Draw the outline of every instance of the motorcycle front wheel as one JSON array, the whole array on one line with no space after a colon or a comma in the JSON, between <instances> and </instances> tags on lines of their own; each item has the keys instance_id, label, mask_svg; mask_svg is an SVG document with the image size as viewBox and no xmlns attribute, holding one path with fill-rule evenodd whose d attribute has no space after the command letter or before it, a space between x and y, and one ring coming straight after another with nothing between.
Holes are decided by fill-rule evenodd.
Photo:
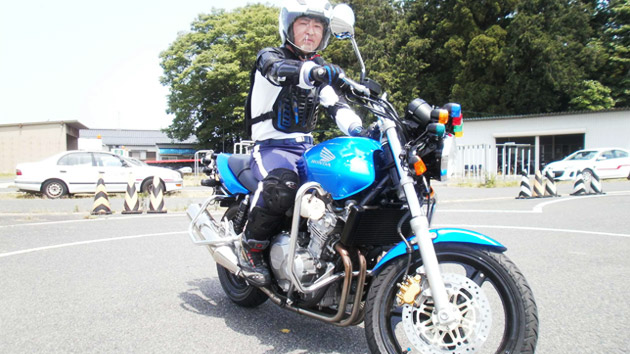
<instances>
[{"instance_id":1,"label":"motorcycle front wheel","mask_svg":"<svg viewBox=\"0 0 630 354\"><path fill-rule=\"evenodd\" d=\"M439 324L427 282L422 275L416 278L421 289L413 304L398 303L397 296L401 295L401 285L410 284L403 278L408 264L407 257L401 257L391 262L373 279L367 298L365 322L366 335L370 350L374 353L480 353L534 353L538 334L538 321L537 308L532 291L524 277L513 262L506 256L475 245L463 244L436 244L435 248L450 302L458 309L458 321L447 325ZM409 269L409 276L414 277L417 269L423 271L421 259L416 258Z\"/></svg>"}]
</instances>

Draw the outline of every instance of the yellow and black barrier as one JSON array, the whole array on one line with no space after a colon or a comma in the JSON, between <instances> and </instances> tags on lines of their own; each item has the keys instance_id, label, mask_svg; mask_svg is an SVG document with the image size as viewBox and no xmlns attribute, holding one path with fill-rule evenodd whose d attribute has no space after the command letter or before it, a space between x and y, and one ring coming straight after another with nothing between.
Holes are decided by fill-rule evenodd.
<instances>
[{"instance_id":1,"label":"yellow and black barrier","mask_svg":"<svg viewBox=\"0 0 630 354\"><path fill-rule=\"evenodd\" d=\"M111 208L106 188L102 174L100 174L97 184L91 215L107 215L112 214Z\"/></svg>"},{"instance_id":2,"label":"yellow and black barrier","mask_svg":"<svg viewBox=\"0 0 630 354\"><path fill-rule=\"evenodd\" d=\"M164 187L158 176L154 176L153 178L151 191L149 191L150 197L150 202L149 209L146 213L165 213L168 211L164 207L164 196L163 198L164 191Z\"/></svg>"},{"instance_id":3,"label":"yellow and black barrier","mask_svg":"<svg viewBox=\"0 0 630 354\"><path fill-rule=\"evenodd\" d=\"M130 174L125 196L125 199L123 205L123 209L122 214L140 214L143 212L140 208L140 204L138 195L135 184L135 179L133 175L134 174Z\"/></svg>"}]
</instances>

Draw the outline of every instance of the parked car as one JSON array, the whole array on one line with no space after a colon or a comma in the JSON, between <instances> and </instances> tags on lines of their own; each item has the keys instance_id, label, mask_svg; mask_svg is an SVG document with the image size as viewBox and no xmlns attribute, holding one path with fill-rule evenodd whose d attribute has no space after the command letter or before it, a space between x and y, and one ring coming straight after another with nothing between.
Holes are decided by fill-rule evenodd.
<instances>
[{"instance_id":1,"label":"parked car","mask_svg":"<svg viewBox=\"0 0 630 354\"><path fill-rule=\"evenodd\" d=\"M22 191L39 192L50 199L58 198L66 194L85 193L94 193L101 173L108 193L125 192L131 175L135 181L137 191L149 192L153 185L153 177L158 176L167 193L182 188L183 181L179 173L169 169L145 165L139 161L134 161L109 152L99 151L65 151L38 162L30 163L21 163L16 166L15 186Z\"/></svg>"},{"instance_id":2,"label":"parked car","mask_svg":"<svg viewBox=\"0 0 630 354\"><path fill-rule=\"evenodd\" d=\"M624 178L630 175L630 151L619 148L597 148L576 151L562 160L550 163L544 168L543 172L545 175L548 170L552 172L555 180L571 180L575 179L578 171L582 171L584 182L588 183L592 177L595 171L601 179L612 178Z\"/></svg>"},{"instance_id":3,"label":"parked car","mask_svg":"<svg viewBox=\"0 0 630 354\"><path fill-rule=\"evenodd\" d=\"M193 171L192 167L186 166L176 169L182 174L189 174L193 173Z\"/></svg>"}]
</instances>

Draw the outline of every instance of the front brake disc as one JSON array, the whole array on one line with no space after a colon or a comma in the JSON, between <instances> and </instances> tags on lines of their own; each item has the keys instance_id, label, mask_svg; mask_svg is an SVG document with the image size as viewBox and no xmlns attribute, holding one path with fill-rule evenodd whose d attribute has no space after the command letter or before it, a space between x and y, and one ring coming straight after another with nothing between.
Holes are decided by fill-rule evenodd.
<instances>
[{"instance_id":1,"label":"front brake disc","mask_svg":"<svg viewBox=\"0 0 630 354\"><path fill-rule=\"evenodd\" d=\"M444 273L443 277L450 304L457 310L457 320L447 325L439 323L433 300L428 289L422 291L414 305L404 304L402 312L402 319L404 330L408 338L416 349L423 353L471 353L477 351L487 339L490 331L492 320L492 315L489 302L483 290L474 282L465 276L453 273Z\"/></svg>"}]
</instances>

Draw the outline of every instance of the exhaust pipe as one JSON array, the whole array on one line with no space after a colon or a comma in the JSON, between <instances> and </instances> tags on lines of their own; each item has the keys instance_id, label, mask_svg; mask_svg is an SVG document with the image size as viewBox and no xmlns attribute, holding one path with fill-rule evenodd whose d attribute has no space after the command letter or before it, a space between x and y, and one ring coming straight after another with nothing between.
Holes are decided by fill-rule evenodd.
<instances>
[{"instance_id":1,"label":"exhaust pipe","mask_svg":"<svg viewBox=\"0 0 630 354\"><path fill-rule=\"evenodd\" d=\"M207 206L215 199L211 196L203 205L195 204L191 204L187 210L187 214L191 221L189 225L188 233L192 241L195 245L206 246L216 263L217 263L236 275L241 271L238 265L238 259L234 251L233 243L241 238L239 236L227 237L220 236L225 234L225 227L213 218L207 211Z\"/></svg>"},{"instance_id":2,"label":"exhaust pipe","mask_svg":"<svg viewBox=\"0 0 630 354\"><path fill-rule=\"evenodd\" d=\"M238 264L238 259L232 248L226 246L222 246L217 248L214 252L210 251L212 256L216 263L220 264L222 266L230 272L238 276L241 270Z\"/></svg>"}]
</instances>

